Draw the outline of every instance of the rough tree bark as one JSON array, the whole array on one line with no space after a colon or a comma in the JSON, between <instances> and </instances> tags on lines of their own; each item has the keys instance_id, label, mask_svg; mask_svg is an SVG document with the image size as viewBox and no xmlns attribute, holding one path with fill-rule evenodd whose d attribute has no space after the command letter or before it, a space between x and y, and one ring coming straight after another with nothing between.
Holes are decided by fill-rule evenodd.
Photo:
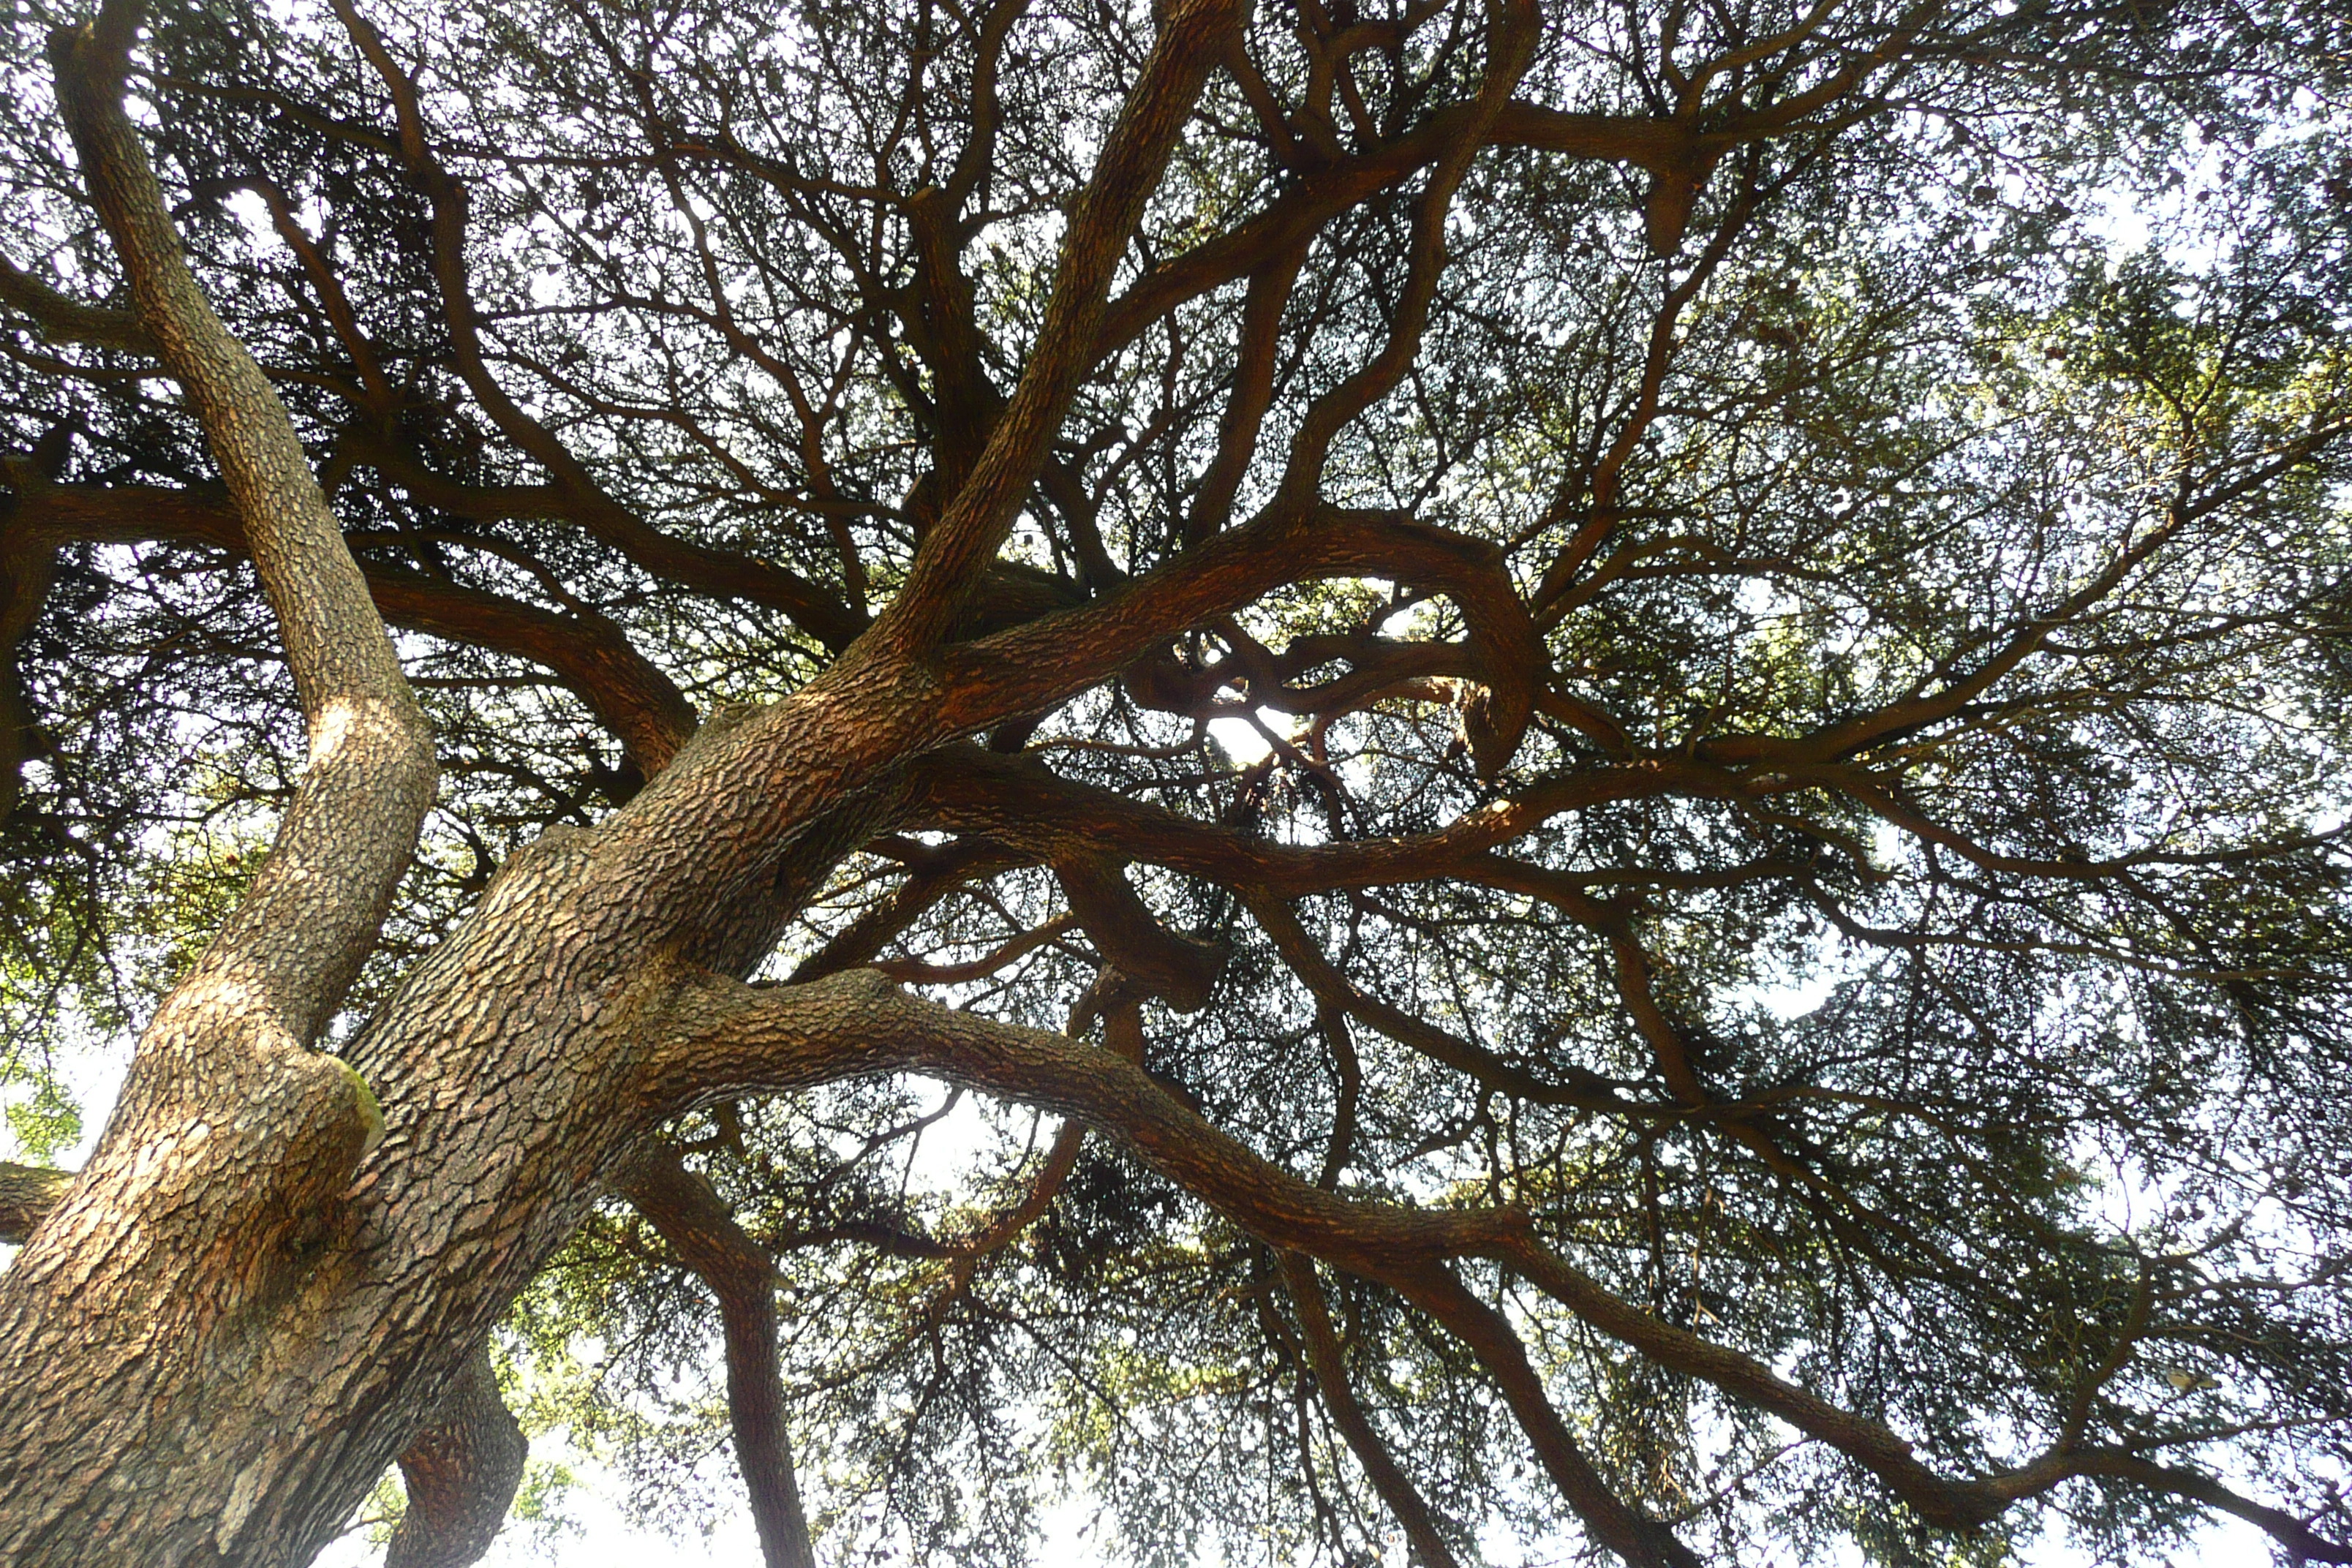
<instances>
[{"instance_id":1,"label":"rough tree bark","mask_svg":"<svg viewBox=\"0 0 2352 1568\"><path fill-rule=\"evenodd\" d=\"M385 1568L463 1568L479 1559L497 1534L524 1473L529 1446L518 1422L503 1404L491 1360L484 1348L469 1360L399 1459L406 1491L406 1508L388 1546Z\"/></svg>"},{"instance_id":2,"label":"rough tree bark","mask_svg":"<svg viewBox=\"0 0 2352 1568\"><path fill-rule=\"evenodd\" d=\"M806 692L689 747L629 809L595 832L552 836L504 868L474 918L413 975L341 1060L314 1047L375 930L432 795L432 751L375 610L272 389L198 292L120 97L139 9L121 3L52 43L59 94L89 181L131 282L141 321L201 418L279 621L311 731L311 760L278 844L235 918L143 1034L120 1107L73 1190L37 1226L0 1287L0 1380L17 1392L0 1452L0 1557L13 1563L301 1562L331 1535L464 1374L499 1314L660 1121L697 1098L651 1072L667 994L704 962L759 949L779 862L823 818L883 795L905 760L1084 682L1086 671L1004 665L992 680L942 683L931 650L996 544L1080 372L1109 277L1233 16L1223 0L1171 8L1067 238L1055 306L1063 352L1039 357L898 605L895 623ZM1099 650L1097 671L1142 649Z\"/></svg>"},{"instance_id":3,"label":"rough tree bark","mask_svg":"<svg viewBox=\"0 0 2352 1568\"><path fill-rule=\"evenodd\" d=\"M1600 1286L1545 1247L1517 1208L1413 1209L1357 1201L1297 1178L1214 1127L1146 1069L1134 995L1202 1007L1223 951L1161 928L1122 876L1131 848L1232 887L1339 1028L1350 1018L1505 1094L1659 1121L1715 1112L1766 1162L1787 1159L1760 1119L1713 1101L1619 908L1498 851L1562 813L1658 795L1765 804L1804 787L1837 787L1894 817L1902 804L1840 769L1859 746L1957 712L2041 646L2042 620L1931 693L1804 736L1724 736L1639 753L1613 721L1547 688L1540 636L1606 526L1525 598L1497 547L1401 514L1333 506L1318 490L1333 437L1407 377L1444 266L1448 206L1477 149L1504 142L1617 159L1649 175L1648 242L1680 247L1697 188L1724 157L1830 101L1696 124L1703 71L1674 120L1565 115L1511 101L1537 42L1532 5L1491 5L1476 93L1370 155L1325 158L1233 234L1149 270L1114 303L1110 286L1214 63L1234 56L1235 0L1170 0L1065 231L1035 347L1008 395L942 443L941 489L905 583L882 613L808 610L836 662L795 695L695 731L685 700L606 623L452 594L356 565L271 385L200 294L122 100L136 0L110 0L95 23L53 40L58 94L87 183L132 289L135 321L79 306L0 270L0 298L82 338L153 353L184 389L226 483L227 509L190 502L141 528L242 548L270 596L310 731L310 766L251 892L142 1034L120 1106L75 1180L0 1168L0 1237L26 1244L0 1282L0 1560L19 1568L304 1563L396 1461L412 1489L395 1564L462 1564L485 1548L520 1473L521 1447L483 1353L489 1331L596 1202L624 1194L719 1300L738 1451L769 1562L813 1562L783 1429L771 1263L705 1184L651 1141L666 1121L730 1098L913 1069L1070 1117L1035 1193L970 1247L984 1250L1034 1219L1098 1128L1274 1252L1323 1403L1424 1562L1452 1562L1446 1534L1353 1393L1318 1264L1380 1284L1445 1330L1483 1366L1563 1501L1595 1540L1643 1568L1697 1560L1667 1525L1618 1497L1553 1406L1508 1318L1464 1283L1465 1261L1502 1269L1605 1339L1765 1411L1849 1460L1925 1521L1965 1530L2079 1476L2109 1476L2242 1514L2309 1558L2352 1562L2352 1552L2191 1473L2069 1438L2021 1469L1946 1476L1898 1433ZM1284 584L1371 575L1452 601L1465 635L1392 659L1369 637L1354 681L1452 693L1478 774L1499 778L1538 711L1591 736L1606 758L1496 797L1423 835L1305 846L1262 841L1093 790L964 742L1124 673L1141 697L1198 678L1166 655L1171 639ZM589 690L646 784L593 828L556 830L514 859L339 1056L319 1045L382 919L434 795L433 747L384 630L385 617L541 659ZM1265 309L1183 552L1129 582L1096 560L1085 605L998 616L978 595L1086 374L1174 302L1244 279ZM1591 1074L1545 1076L1378 1001L1323 959L1286 900L1441 871L1524 895L1598 937L1671 1100ZM956 874L920 878L780 988L743 984L825 868L879 833L945 826L986 835L982 858L1049 867L1104 962L1108 1047L982 1019L913 997L868 966L884 936ZM1331 215L1418 172L1404 279L1384 346L1304 414L1273 498L1245 520L1227 516L1267 405L1274 330L1302 250ZM337 13L391 91L406 171L429 205L460 375L598 536L708 583L730 572L629 519L490 377L463 300L464 190L432 161L411 85L347 4ZM56 539L102 535L33 472L4 570L31 580ZM2121 582L2128 554L2064 606L2069 615ZM808 584L771 571L759 591L800 605Z\"/></svg>"}]
</instances>

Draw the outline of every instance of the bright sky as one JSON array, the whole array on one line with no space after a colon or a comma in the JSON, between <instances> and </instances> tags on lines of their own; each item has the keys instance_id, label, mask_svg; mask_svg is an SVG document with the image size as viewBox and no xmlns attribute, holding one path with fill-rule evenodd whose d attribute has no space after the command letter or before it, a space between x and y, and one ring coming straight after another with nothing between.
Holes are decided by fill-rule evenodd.
<instances>
[{"instance_id":1,"label":"bright sky","mask_svg":"<svg viewBox=\"0 0 2352 1568\"><path fill-rule=\"evenodd\" d=\"M674 1539L632 1527L613 1507L574 1494L583 1531L547 1542L535 1541L510 1530L484 1560L483 1568L763 1568L748 1513L738 1509L707 1538ZM2206 1531L2173 1559L2179 1568L2271 1568L2273 1560L2265 1537L2252 1527L2233 1521ZM1074 1508L1036 1559L1041 1568L1077 1568L1099 1561L1076 1533L1083 1518ZM382 1553L355 1537L331 1549L318 1560L318 1568L373 1568ZM2054 1542L2023 1558L2021 1568L2080 1568L2086 1559ZM1860 1557L1849 1554L1838 1559L1837 1568L1859 1568Z\"/></svg>"}]
</instances>

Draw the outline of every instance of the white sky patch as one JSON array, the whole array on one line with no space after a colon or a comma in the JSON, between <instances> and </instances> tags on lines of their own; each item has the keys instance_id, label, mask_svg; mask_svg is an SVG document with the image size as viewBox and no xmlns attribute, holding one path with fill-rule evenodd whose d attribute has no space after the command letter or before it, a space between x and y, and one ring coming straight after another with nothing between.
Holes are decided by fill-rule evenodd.
<instances>
[{"instance_id":1,"label":"white sky patch","mask_svg":"<svg viewBox=\"0 0 2352 1568\"><path fill-rule=\"evenodd\" d=\"M967 1091L939 1121L924 1128L909 1158L903 1147L890 1158L904 1164L912 1189L961 1194L979 1169L983 1155L1004 1149L1008 1136L1018 1145L1029 1112L1016 1108L1012 1113L1020 1121L1001 1121L1002 1104ZM928 1110L937 1110L953 1091L948 1085L919 1078L918 1102ZM1034 1155L1041 1156L1055 1136L1060 1123L1053 1118L1040 1117L1036 1125Z\"/></svg>"},{"instance_id":2,"label":"white sky patch","mask_svg":"<svg viewBox=\"0 0 2352 1568\"><path fill-rule=\"evenodd\" d=\"M1811 1014L1826 1001L1842 976L1833 971L1822 971L1811 973L1796 983L1753 988L1734 994L1736 999L1752 1002L1783 1022Z\"/></svg>"},{"instance_id":3,"label":"white sky patch","mask_svg":"<svg viewBox=\"0 0 2352 1568\"><path fill-rule=\"evenodd\" d=\"M87 1161L118 1098L131 1058L132 1042L127 1037L110 1041L95 1039L66 1019L58 1026L63 1037L58 1043L52 1061L62 1089L81 1110L82 1136L76 1144L57 1150L53 1161L61 1169L77 1170ZM5 1123L0 1123L0 1158L23 1159L26 1153L16 1146ZM22 1091L29 1096L30 1085L25 1085Z\"/></svg>"},{"instance_id":4,"label":"white sky patch","mask_svg":"<svg viewBox=\"0 0 2352 1568\"><path fill-rule=\"evenodd\" d=\"M267 203L261 195L253 190L240 187L227 195L224 202L226 208L238 222L257 246L276 246L275 226Z\"/></svg>"},{"instance_id":5,"label":"white sky patch","mask_svg":"<svg viewBox=\"0 0 2352 1568\"><path fill-rule=\"evenodd\" d=\"M479 1563L485 1568L762 1568L763 1561L747 1507L722 1514L708 1534L688 1531L675 1536L633 1523L614 1500L627 1489L621 1476L548 1436L532 1444L532 1458L565 1464L576 1479L562 1507L579 1530L550 1537L509 1523ZM1100 1547L1086 1533L1092 1505L1074 1500L1040 1509L1044 1539L1033 1560L1043 1568L1075 1568L1104 1560ZM370 1544L362 1530L331 1544L314 1560L315 1568L373 1568L383 1561L383 1548Z\"/></svg>"},{"instance_id":6,"label":"white sky patch","mask_svg":"<svg viewBox=\"0 0 2352 1568\"><path fill-rule=\"evenodd\" d=\"M1225 717L1212 721L1208 727L1210 734L1236 763L1244 767L1255 765L1271 753L1272 747L1257 728L1241 717ZM1258 718L1270 728L1279 729L1285 722L1284 716L1261 709Z\"/></svg>"}]
</instances>

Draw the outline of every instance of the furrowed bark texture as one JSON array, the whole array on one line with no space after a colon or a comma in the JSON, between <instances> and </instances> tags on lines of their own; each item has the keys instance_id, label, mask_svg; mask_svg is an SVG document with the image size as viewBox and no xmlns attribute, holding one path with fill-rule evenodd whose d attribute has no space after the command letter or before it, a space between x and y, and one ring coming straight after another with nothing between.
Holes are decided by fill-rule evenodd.
<instances>
[{"instance_id":1,"label":"furrowed bark texture","mask_svg":"<svg viewBox=\"0 0 2352 1568\"><path fill-rule=\"evenodd\" d=\"M388 1547L384 1568L466 1568L486 1552L503 1521L523 1475L529 1447L517 1420L502 1402L488 1351L477 1351L399 1460L407 1495L407 1507Z\"/></svg>"},{"instance_id":2,"label":"furrowed bark texture","mask_svg":"<svg viewBox=\"0 0 2352 1568\"><path fill-rule=\"evenodd\" d=\"M341 1064L309 1048L369 944L432 793L430 747L377 616L275 395L197 291L119 96L135 12L118 6L53 47L68 121L149 332L205 423L252 557L272 597L312 731L313 761L273 854L226 931L144 1034L123 1100L81 1180L0 1284L0 1376L24 1394L0 1444L0 1558L15 1564L304 1562L425 1425L514 1296L585 1214L658 1113L640 1013L684 964L743 963L806 858L824 860L876 829L906 759L1118 668L1166 632L1147 625L1097 643L1084 667L1036 659L959 706L940 703L935 673L906 658L855 654L805 691L690 746L626 809L593 832L552 833L504 868L472 918L413 973ZM1097 310L1110 266L1206 71L1180 48L1148 73L1121 155L1062 295L1080 315ZM1076 373L1045 374L1024 447L1002 453L984 482L1018 486ZM436 1541L468 1542L479 1521L436 1501ZM1226 13L1206 5L1175 16L1184 37ZM446 1443L418 1451L431 1495ZM379 1112L364 1083L395 1086ZM779 1489L775 1538L793 1533ZM940 603L964 596L947 569Z\"/></svg>"},{"instance_id":3,"label":"furrowed bark texture","mask_svg":"<svg viewBox=\"0 0 2352 1568\"><path fill-rule=\"evenodd\" d=\"M71 1184L71 1173L62 1171L0 1163L0 1244L22 1246L43 1217L55 1207Z\"/></svg>"},{"instance_id":4,"label":"furrowed bark texture","mask_svg":"<svg viewBox=\"0 0 2352 1568\"><path fill-rule=\"evenodd\" d=\"M1735 887L1748 870L1590 877L1538 840L1580 815L1658 806L1784 817L1825 852L1843 840L1800 814L1820 795L1993 874L2090 880L2129 868L1992 853L1937 826L1868 749L1958 718L2133 575L2179 521L2140 535L2053 615L2041 603L1914 691L1878 707L1744 733L1634 721L1554 668L1546 633L1640 563L1618 539L1618 473L1670 399L1678 315L1738 230L1744 206L1664 292L1638 389L1591 480L1514 544L1428 521L1393 498L1415 492L1328 481L1363 462L1345 433L1401 392L1476 287L1450 294L1450 247L1475 247L1473 164L1488 149L1629 164L1645 176L1648 248L1678 257L1717 165L1851 123L1837 102L1897 47L1843 44L1814 87L1709 95L1712 78L1764 66L1838 9L1678 79L1679 107L1643 116L1573 114L1517 100L1540 80L1541 16L1527 0L1465 8L1429 93L1387 127L1272 110L1235 0L1166 0L1066 216L1031 341L988 341L961 258L985 223L997 58L1021 6L989 8L971 101L973 138L945 184L887 205L908 237L906 298L843 339L871 344L929 424L904 505L872 507L912 553L873 615L816 424L805 441L810 492L842 531L841 601L817 577L688 537L645 516L566 444L533 390L512 313L469 279L467 182L436 151L405 39L386 40L346 0L332 0L390 129L335 125L407 183L429 305L421 380L444 367L535 480L440 474L320 247L269 198L348 354L365 416L331 433L333 472L361 466L405 500L469 521L568 523L656 589L576 600L551 568L559 613L416 565L362 565L270 382L215 315L122 104L135 3L52 43L58 91L92 204L112 238L134 309L87 307L0 263L0 305L30 315L52 341L159 364L183 389L221 474L181 490L69 482L72 420L5 459L0 651L31 629L73 546L161 540L217 569L249 558L278 624L308 730L310 763L245 898L145 1030L108 1131L79 1175L0 1167L0 1239L26 1243L0 1283L0 1564L169 1568L300 1563L345 1527L360 1500L398 1461L412 1501L390 1560L397 1568L452 1568L486 1549L525 1460L515 1419L500 1405L485 1345L517 1298L595 1204L617 1193L716 1297L736 1450L768 1563L814 1563L787 1440L772 1258L658 1141L662 1124L719 1100L916 1071L1067 1118L1026 1196L960 1241L918 1237L950 1288L935 1300L978 1297L982 1268L1048 1212L1097 1132L1273 1252L1293 1302L1303 1404L1309 1380L1370 1484L1424 1563L1448 1564L1454 1533L1391 1445L1405 1407L1366 1408L1324 1292L1322 1264L1468 1352L1461 1375L1507 1413L1561 1507L1604 1550L1640 1568L1687 1568L1698 1559L1563 1414L1510 1309L1512 1291L1578 1333L1773 1416L1878 1485L1918 1521L1961 1532L2082 1478L2124 1481L2251 1520L2294 1552L2352 1559L2309 1525L2138 1452L2084 1444L2079 1419L2039 1459L1945 1470L1871 1407L1845 1408L1655 1298L1648 1307L1581 1273L1497 1176L1482 1196L1423 1210L1345 1195L1373 1120L1349 1029L1376 1031L1486 1105L1496 1097L1661 1129L1698 1127L1811 1195L1783 1131L1802 1120L1748 1100L1679 1012L1639 923L1647 889ZM552 672L625 751L625 805L513 855L339 1059L315 1048L373 942L436 790L430 738L385 622ZM1628 1066L1507 1054L1468 1021L1441 1027L1327 952L1306 900L1444 880L1584 942L1623 1005ZM1211 1021L1245 918L1310 995L1341 1071L1318 1183L1215 1125L1145 1065L1141 998ZM1171 552L1140 549L1091 515L1088 378L1245 288L1230 400L1188 502L1169 467ZM1272 765L1215 781L1232 800L1209 816L1130 784L1123 794L1020 753L1066 700L1120 683L1119 701L1194 721L1278 710L1313 721L1277 737L1285 788L1320 781L1334 830L1264 831ZM674 591L775 611L832 663L790 695L698 730L681 686L631 644L628 626ZM1216 68L1229 69L1285 170L1231 226L1195 241L1150 217ZM1380 702L1411 705L1437 735L1414 805L1354 832L1324 742L1337 722ZM887 983L967 985L1053 944L1098 967L1062 1037L950 1008ZM890 948L958 890L1016 867L1067 907L1026 914L985 959L933 963ZM895 858L906 879L775 987L744 983L845 858ZM1361 325L1310 344L1334 220L1385 206L1399 246L1356 256L1377 286ZM1268 597L1333 581L1385 584L1386 606L1271 647L1241 624ZM0 673L0 809L38 739L14 668ZM792 368L735 320L732 284L706 248L709 325L782 385ZM999 558L1024 513L1067 528L1076 579ZM680 213L702 166L743 151L674 139L656 149ZM1214 889L1219 913L1179 932L1155 881L1194 878ZM1388 23L1316 66L1327 100ZM1574 529L1548 566L1523 549L1554 524ZM1443 599L1417 640L1389 623ZM1818 896L1811 860L1769 866Z\"/></svg>"},{"instance_id":5,"label":"furrowed bark texture","mask_svg":"<svg viewBox=\"0 0 2352 1568\"><path fill-rule=\"evenodd\" d=\"M311 1047L370 946L434 791L430 741L365 589L272 388L196 289L119 96L134 11L113 6L92 26L52 40L60 100L95 200L129 277L140 320L203 423L278 622L309 729L310 760L273 847L235 913L145 1030L114 1116L90 1163L0 1284L0 1381L15 1391L15 1415L0 1437L0 1557L16 1564L69 1560L200 1561L228 1552L289 1457L289 1416L280 1367L296 1351L281 1331L316 1290L319 1265L348 1226L341 1194L380 1121L371 1095L348 1068Z\"/></svg>"}]
</instances>

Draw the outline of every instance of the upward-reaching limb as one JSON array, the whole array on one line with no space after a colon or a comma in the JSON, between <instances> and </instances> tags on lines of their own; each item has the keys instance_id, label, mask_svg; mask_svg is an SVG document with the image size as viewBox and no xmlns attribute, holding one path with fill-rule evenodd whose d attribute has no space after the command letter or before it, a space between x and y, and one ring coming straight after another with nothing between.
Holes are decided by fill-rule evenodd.
<instances>
[{"instance_id":1,"label":"upward-reaching limb","mask_svg":"<svg viewBox=\"0 0 2352 1568\"><path fill-rule=\"evenodd\" d=\"M119 3L51 43L59 94L93 195L130 281L141 324L185 390L224 476L279 628L308 729L311 758L273 845L236 910L148 1025L106 1134L69 1194L0 1283L0 1374L20 1392L19 1417L0 1438L0 1494L37 1480L47 1509L0 1515L0 1555L27 1562L134 1509L149 1511L142 1528L173 1529L173 1509L198 1509L177 1526L233 1542L262 1484L224 1502L150 1489L176 1460L152 1446L149 1423L170 1416L158 1395L180 1357L239 1362L303 1273L305 1256L334 1223L334 1201L383 1124L372 1095L346 1066L311 1048L371 945L434 792L431 740L367 591L274 390L196 287L120 95L139 7ZM219 1450L239 1468L262 1465L278 1435L264 1411L218 1424Z\"/></svg>"}]
</instances>

